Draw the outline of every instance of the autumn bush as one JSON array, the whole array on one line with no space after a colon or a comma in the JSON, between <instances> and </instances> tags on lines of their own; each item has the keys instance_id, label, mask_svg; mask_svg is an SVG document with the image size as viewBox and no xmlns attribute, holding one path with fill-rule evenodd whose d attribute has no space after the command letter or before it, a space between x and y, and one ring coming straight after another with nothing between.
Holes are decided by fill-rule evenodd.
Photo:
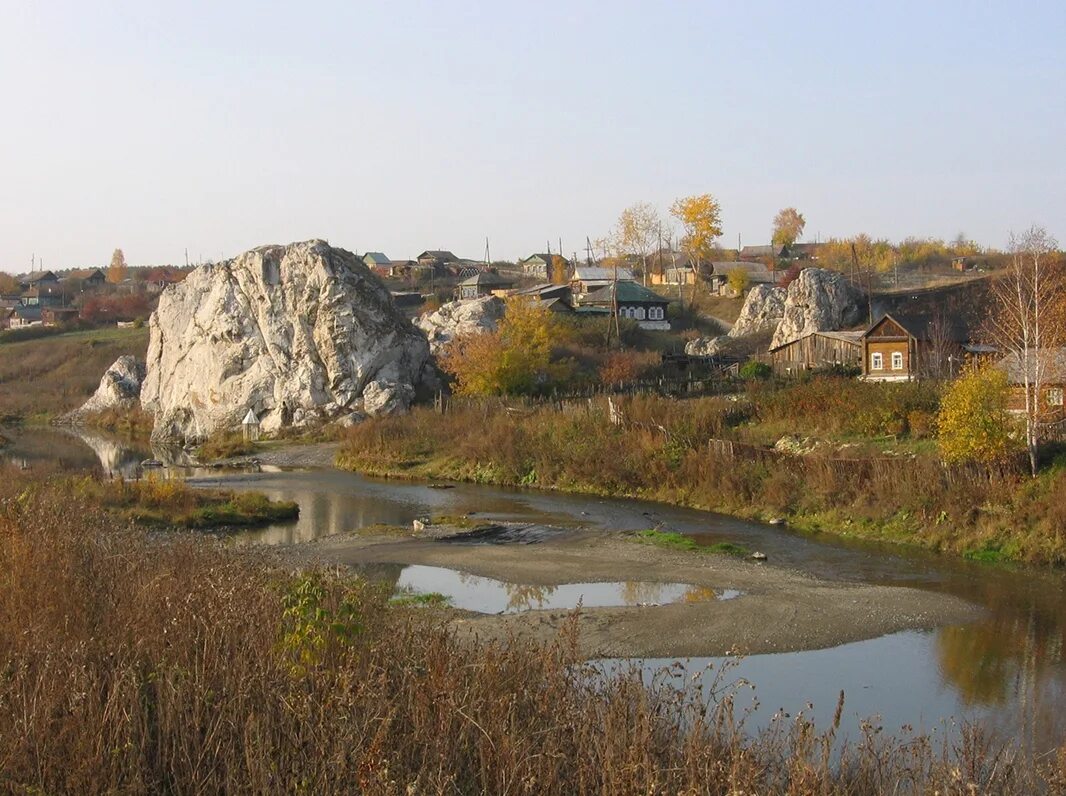
<instances>
[{"instance_id":1,"label":"autumn bush","mask_svg":"<svg viewBox=\"0 0 1066 796\"><path fill-rule=\"evenodd\" d=\"M0 490L0 790L12 793L289 793L738 794L858 794L894 792L902 780L922 793L1063 793L1066 788L1066 752L1035 761L970 726L941 741L927 736L886 737L875 722L843 741L839 721L818 729L806 717L779 718L763 732L749 732L734 705L729 669L681 692L663 675L646 684L636 669L585 666L575 657L574 626L546 646L517 638L484 644L452 633L440 608L389 606L387 591L335 571L301 570L261 550L232 548L204 536L148 533L115 518L61 480L36 480L5 471Z\"/></svg>"}]
</instances>

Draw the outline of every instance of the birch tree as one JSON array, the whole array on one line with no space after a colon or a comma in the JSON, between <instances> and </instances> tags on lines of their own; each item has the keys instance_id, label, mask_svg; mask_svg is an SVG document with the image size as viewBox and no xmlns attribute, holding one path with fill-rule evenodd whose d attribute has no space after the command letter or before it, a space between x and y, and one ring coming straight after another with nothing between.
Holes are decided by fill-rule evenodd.
<instances>
[{"instance_id":1,"label":"birch tree","mask_svg":"<svg viewBox=\"0 0 1066 796\"><path fill-rule=\"evenodd\" d=\"M646 202L639 202L622 211L618 223L616 236L619 246L623 252L640 258L642 262L643 281L647 286L648 257L656 243L661 220L654 206Z\"/></svg>"},{"instance_id":2,"label":"birch tree","mask_svg":"<svg viewBox=\"0 0 1066 796\"><path fill-rule=\"evenodd\" d=\"M1034 226L1020 234L1011 233L1009 249L1010 260L1005 274L992 282L991 289L994 305L989 327L993 339L1012 366L1024 394L1025 442L1032 476L1037 474L1039 448L1049 414L1045 405L1045 393L1049 367L1055 348L1066 342L1063 312L1063 282L1057 260L1057 242L1043 227Z\"/></svg>"}]
</instances>

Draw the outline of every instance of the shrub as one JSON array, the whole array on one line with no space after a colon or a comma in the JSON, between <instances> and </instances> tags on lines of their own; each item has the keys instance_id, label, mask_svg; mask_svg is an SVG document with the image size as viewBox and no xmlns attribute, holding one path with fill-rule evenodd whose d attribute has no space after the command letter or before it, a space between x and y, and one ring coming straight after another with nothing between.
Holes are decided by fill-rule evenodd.
<instances>
[{"instance_id":1,"label":"shrub","mask_svg":"<svg viewBox=\"0 0 1066 796\"><path fill-rule=\"evenodd\" d=\"M749 380L764 380L768 378L772 375L772 369L770 365L756 360L750 360L740 367L739 371L739 375L742 379Z\"/></svg>"}]
</instances>

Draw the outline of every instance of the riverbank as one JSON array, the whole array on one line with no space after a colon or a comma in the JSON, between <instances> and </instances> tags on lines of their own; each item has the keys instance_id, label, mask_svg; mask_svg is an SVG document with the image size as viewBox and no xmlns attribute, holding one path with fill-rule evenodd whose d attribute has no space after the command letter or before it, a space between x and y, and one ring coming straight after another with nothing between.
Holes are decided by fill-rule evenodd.
<instances>
[{"instance_id":1,"label":"riverbank","mask_svg":"<svg viewBox=\"0 0 1066 796\"><path fill-rule=\"evenodd\" d=\"M926 629L971 621L982 614L974 605L952 596L914 589L826 581L784 567L713 552L671 550L644 543L638 534L567 528L541 528L534 538L499 544L465 540L473 527L445 525L422 530L367 528L357 533L329 536L310 544L289 547L288 555L301 565L342 565L359 569L379 565L417 565L438 567L505 582L533 608L556 588L570 583L627 582L638 588L647 584L683 583L694 587L687 598L677 603L634 607L582 607L575 620L569 610L537 610L491 615L453 609L440 609L451 615L451 626L464 637L501 642L518 635L543 644L556 637L572 621L577 631L574 641L582 658L623 658L694 657L820 649L909 629ZM650 602L655 602L655 588L648 588Z\"/></svg>"},{"instance_id":2,"label":"riverbank","mask_svg":"<svg viewBox=\"0 0 1066 796\"><path fill-rule=\"evenodd\" d=\"M929 443L906 438L889 451L874 450L873 441L847 444L843 452L818 455L769 451L737 442L738 450L711 445L710 440L728 437L754 439L781 427L771 414L796 410L795 428L802 430L803 414L846 415L842 408L825 408L829 395L815 395L806 409L775 394L761 404L718 398L677 401L653 398L616 399L615 423L605 401L581 406L544 406L511 410L504 403L456 408L444 415L422 408L403 418L376 418L350 429L336 459L340 467L376 477L465 481L651 500L763 521L780 520L801 531L831 533L948 552L983 561L1015 561L1046 565L1066 565L1066 462L1049 465L1037 480L1012 472L946 468L935 456L921 452ZM918 426L919 411L900 399L898 410ZM887 408L875 411L879 424L895 422ZM838 386L829 379L822 394Z\"/></svg>"}]
</instances>

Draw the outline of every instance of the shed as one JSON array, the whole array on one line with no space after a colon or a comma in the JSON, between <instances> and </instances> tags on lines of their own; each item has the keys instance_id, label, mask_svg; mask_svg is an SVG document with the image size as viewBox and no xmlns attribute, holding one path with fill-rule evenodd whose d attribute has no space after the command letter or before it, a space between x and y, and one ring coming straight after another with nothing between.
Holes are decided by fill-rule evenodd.
<instances>
[{"instance_id":1,"label":"shed","mask_svg":"<svg viewBox=\"0 0 1066 796\"><path fill-rule=\"evenodd\" d=\"M807 371L834 367L861 368L863 359L863 330L855 331L815 331L770 349L769 354L771 367L776 375L795 375Z\"/></svg>"},{"instance_id":2,"label":"shed","mask_svg":"<svg viewBox=\"0 0 1066 796\"><path fill-rule=\"evenodd\" d=\"M242 421L243 436L246 441L258 441L260 434L260 422L254 411L250 408Z\"/></svg>"}]
</instances>

